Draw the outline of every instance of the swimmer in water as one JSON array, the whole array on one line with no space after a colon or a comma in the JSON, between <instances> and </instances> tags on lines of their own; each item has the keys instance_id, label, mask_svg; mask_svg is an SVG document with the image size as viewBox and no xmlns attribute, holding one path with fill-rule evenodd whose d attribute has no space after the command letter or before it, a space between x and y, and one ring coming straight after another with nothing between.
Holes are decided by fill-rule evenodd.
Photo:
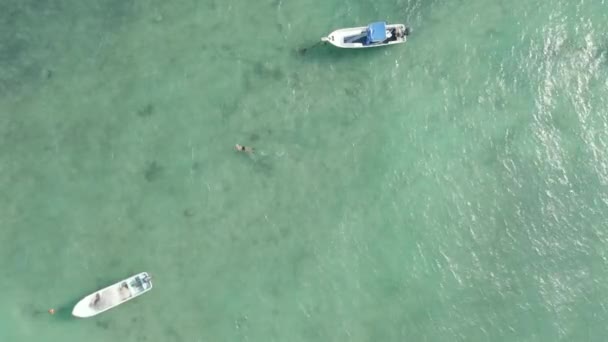
<instances>
[{"instance_id":1,"label":"swimmer in water","mask_svg":"<svg viewBox=\"0 0 608 342\"><path fill-rule=\"evenodd\" d=\"M236 144L235 147L237 151L251 153L255 150L254 149L250 147L245 146L238 144Z\"/></svg>"}]
</instances>

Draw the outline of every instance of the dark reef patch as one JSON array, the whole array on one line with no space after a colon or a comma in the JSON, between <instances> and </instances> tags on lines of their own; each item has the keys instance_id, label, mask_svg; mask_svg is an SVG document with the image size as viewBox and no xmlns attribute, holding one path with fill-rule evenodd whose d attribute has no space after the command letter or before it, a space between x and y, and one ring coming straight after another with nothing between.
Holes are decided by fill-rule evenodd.
<instances>
[{"instance_id":1,"label":"dark reef patch","mask_svg":"<svg viewBox=\"0 0 608 342\"><path fill-rule=\"evenodd\" d=\"M155 112L155 107L153 104L149 103L138 109L136 113L138 117L148 117L152 116Z\"/></svg>"},{"instance_id":2,"label":"dark reef patch","mask_svg":"<svg viewBox=\"0 0 608 342\"><path fill-rule=\"evenodd\" d=\"M146 181L151 182L156 181L161 176L164 169L157 161L151 161L153 162L148 162L144 170L144 177Z\"/></svg>"}]
</instances>

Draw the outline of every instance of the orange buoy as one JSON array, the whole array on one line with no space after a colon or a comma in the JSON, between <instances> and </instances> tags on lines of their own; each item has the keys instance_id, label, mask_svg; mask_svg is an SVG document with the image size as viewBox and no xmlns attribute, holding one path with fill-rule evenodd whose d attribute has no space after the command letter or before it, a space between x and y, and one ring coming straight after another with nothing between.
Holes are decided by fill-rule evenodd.
<instances>
[{"instance_id":1,"label":"orange buoy","mask_svg":"<svg viewBox=\"0 0 608 342\"><path fill-rule=\"evenodd\" d=\"M48 310L49 314L53 315L54 313L55 315L55 309L52 308Z\"/></svg>"}]
</instances>

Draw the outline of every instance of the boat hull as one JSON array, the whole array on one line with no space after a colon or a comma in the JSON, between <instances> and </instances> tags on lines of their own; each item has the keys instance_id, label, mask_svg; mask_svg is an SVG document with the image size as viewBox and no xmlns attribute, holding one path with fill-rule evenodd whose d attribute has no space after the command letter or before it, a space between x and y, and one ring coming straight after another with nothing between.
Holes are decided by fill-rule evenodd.
<instances>
[{"instance_id":1,"label":"boat hull","mask_svg":"<svg viewBox=\"0 0 608 342\"><path fill-rule=\"evenodd\" d=\"M384 42L369 44L365 44L361 41L365 38L367 27L365 26L361 27L347 28L336 30L330 33L328 36L321 38L322 41L327 42L337 47L342 48L360 49L361 48L371 48L405 43L408 30L404 24L390 24L386 26L386 30L399 30L402 32L407 33L399 37L395 37L391 39L388 39Z\"/></svg>"},{"instance_id":2,"label":"boat hull","mask_svg":"<svg viewBox=\"0 0 608 342\"><path fill-rule=\"evenodd\" d=\"M120 281L105 288L88 295L79 301L75 306L72 312L72 316L83 318L92 317L115 307L141 295L152 289L152 282L150 276L145 271Z\"/></svg>"}]
</instances>

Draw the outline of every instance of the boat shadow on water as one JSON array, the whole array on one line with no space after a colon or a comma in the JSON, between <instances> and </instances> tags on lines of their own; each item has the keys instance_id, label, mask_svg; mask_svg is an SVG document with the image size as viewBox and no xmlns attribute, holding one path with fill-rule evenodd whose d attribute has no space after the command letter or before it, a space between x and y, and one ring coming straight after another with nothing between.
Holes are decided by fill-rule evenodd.
<instances>
[{"instance_id":1,"label":"boat shadow on water","mask_svg":"<svg viewBox=\"0 0 608 342\"><path fill-rule=\"evenodd\" d=\"M366 59L375 57L386 53L386 47L381 47L370 49L345 49L337 48L325 42L319 41L320 42L303 47L297 48L294 50L294 54L301 59L313 62L332 62L351 61L354 59Z\"/></svg>"},{"instance_id":2,"label":"boat shadow on water","mask_svg":"<svg viewBox=\"0 0 608 342\"><path fill-rule=\"evenodd\" d=\"M54 320L65 322L72 321L76 322L78 320L72 314L72 310L74 306L78 303L79 299L74 299L61 305L47 311L42 309L38 307L30 306L28 311L30 312L32 317L38 319L46 317L50 317Z\"/></svg>"},{"instance_id":3,"label":"boat shadow on water","mask_svg":"<svg viewBox=\"0 0 608 342\"><path fill-rule=\"evenodd\" d=\"M54 315L55 318L62 321L77 321L77 318L72 315L72 311L73 307L77 304L79 300L75 299L67 303L56 309L56 313Z\"/></svg>"}]
</instances>

